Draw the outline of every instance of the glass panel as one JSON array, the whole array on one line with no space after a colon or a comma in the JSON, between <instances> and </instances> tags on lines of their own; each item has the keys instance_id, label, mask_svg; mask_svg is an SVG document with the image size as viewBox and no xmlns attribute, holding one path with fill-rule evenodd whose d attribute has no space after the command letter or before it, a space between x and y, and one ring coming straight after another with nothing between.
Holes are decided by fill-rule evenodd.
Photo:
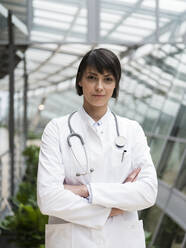
<instances>
[{"instance_id":1,"label":"glass panel","mask_svg":"<svg viewBox=\"0 0 186 248\"><path fill-rule=\"evenodd\" d=\"M186 146L186 144L171 142L173 141L168 141L168 142L162 156L159 167L158 168L158 176L166 182L171 185L173 185L177 176L180 166L182 159L183 153Z\"/></svg>"},{"instance_id":2,"label":"glass panel","mask_svg":"<svg viewBox=\"0 0 186 248\"><path fill-rule=\"evenodd\" d=\"M176 189L177 188L182 192L185 194L186 194L186 154L185 156L182 167L180 171L176 185Z\"/></svg>"},{"instance_id":3,"label":"glass panel","mask_svg":"<svg viewBox=\"0 0 186 248\"><path fill-rule=\"evenodd\" d=\"M150 107L148 110L146 117L143 124L144 128L146 132L152 132L153 130L153 128L159 116L160 112L160 111Z\"/></svg>"},{"instance_id":4,"label":"glass panel","mask_svg":"<svg viewBox=\"0 0 186 248\"><path fill-rule=\"evenodd\" d=\"M143 41L147 37L152 35L151 41L155 40L155 36L151 34L153 34L156 28L155 15L155 1L151 1L147 0L141 1L133 0L135 1L124 1L126 0L119 1L115 1L108 0L104 1L101 1L101 24L100 29L101 40L109 40L116 43L121 42L139 42ZM149 11L144 11L147 10Z\"/></svg>"},{"instance_id":5,"label":"glass panel","mask_svg":"<svg viewBox=\"0 0 186 248\"><path fill-rule=\"evenodd\" d=\"M11 2L7 1L3 1L3 3L2 5L0 1L0 41L8 41L8 10L11 10L13 14L12 17L12 22L14 25L12 26L14 34L14 39L17 43L17 41L24 43L23 42L27 41L28 36L27 23L28 19L27 18L27 5L26 1L22 1L16 7L16 4L11 4Z\"/></svg>"},{"instance_id":6,"label":"glass panel","mask_svg":"<svg viewBox=\"0 0 186 248\"><path fill-rule=\"evenodd\" d=\"M182 26L182 23L184 23L184 19L182 19L185 14L186 6L186 2L182 0L171 0L171 4L170 5L170 0L159 0L159 7L160 11L159 14L160 24L160 28L159 33L160 31L160 36L159 40L163 42L168 42L183 41L184 31L185 26Z\"/></svg>"},{"instance_id":7,"label":"glass panel","mask_svg":"<svg viewBox=\"0 0 186 248\"><path fill-rule=\"evenodd\" d=\"M161 209L156 206L154 206L150 208L142 211L140 217L141 218L143 219L144 230L148 232L150 232L151 238L155 230L157 225L162 212Z\"/></svg>"},{"instance_id":8,"label":"glass panel","mask_svg":"<svg viewBox=\"0 0 186 248\"><path fill-rule=\"evenodd\" d=\"M151 106L157 109L161 109L163 105L165 97L166 96L163 96L159 94L157 94L156 89L154 93L153 91L152 101L151 102Z\"/></svg>"},{"instance_id":9,"label":"glass panel","mask_svg":"<svg viewBox=\"0 0 186 248\"><path fill-rule=\"evenodd\" d=\"M162 151L163 147L165 143L165 140L158 138L154 138L154 136L151 140L150 146L151 152L151 154L155 167L157 167Z\"/></svg>"},{"instance_id":10,"label":"glass panel","mask_svg":"<svg viewBox=\"0 0 186 248\"><path fill-rule=\"evenodd\" d=\"M8 29L7 31L8 27L8 23L7 18L4 17L1 13L1 5L0 7L0 41L7 41L8 39Z\"/></svg>"},{"instance_id":11,"label":"glass panel","mask_svg":"<svg viewBox=\"0 0 186 248\"><path fill-rule=\"evenodd\" d=\"M186 107L185 105L181 105L175 121L174 126L171 132L171 136L179 137L182 138L186 138L186 127L185 129L186 125Z\"/></svg>"},{"instance_id":12,"label":"glass panel","mask_svg":"<svg viewBox=\"0 0 186 248\"><path fill-rule=\"evenodd\" d=\"M176 223L167 216L165 216L160 227L159 232L156 239L154 244L156 248L182 248L182 244L184 236L184 230L179 227Z\"/></svg>"},{"instance_id":13,"label":"glass panel","mask_svg":"<svg viewBox=\"0 0 186 248\"><path fill-rule=\"evenodd\" d=\"M80 0L74 1L57 1L51 2L53 1L47 1L44 5L42 0L33 0L33 9L34 7L33 16L33 25L31 35L31 41L57 41L85 42L87 37L87 11L86 0L78 1Z\"/></svg>"},{"instance_id":14,"label":"glass panel","mask_svg":"<svg viewBox=\"0 0 186 248\"><path fill-rule=\"evenodd\" d=\"M162 113L158 122L156 128L155 132L159 134L166 135L168 135L170 132L171 127L173 122L175 118L179 108L179 104L168 99L167 99L163 108Z\"/></svg>"}]
</instances>

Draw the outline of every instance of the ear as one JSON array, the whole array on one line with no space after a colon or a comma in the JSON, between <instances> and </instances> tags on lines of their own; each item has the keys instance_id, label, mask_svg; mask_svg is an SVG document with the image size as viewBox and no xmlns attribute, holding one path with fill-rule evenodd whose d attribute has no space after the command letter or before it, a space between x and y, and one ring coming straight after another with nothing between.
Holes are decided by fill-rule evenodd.
<instances>
[{"instance_id":1,"label":"ear","mask_svg":"<svg viewBox=\"0 0 186 248\"><path fill-rule=\"evenodd\" d=\"M80 81L79 80L78 84L81 88L82 86L82 82Z\"/></svg>"}]
</instances>

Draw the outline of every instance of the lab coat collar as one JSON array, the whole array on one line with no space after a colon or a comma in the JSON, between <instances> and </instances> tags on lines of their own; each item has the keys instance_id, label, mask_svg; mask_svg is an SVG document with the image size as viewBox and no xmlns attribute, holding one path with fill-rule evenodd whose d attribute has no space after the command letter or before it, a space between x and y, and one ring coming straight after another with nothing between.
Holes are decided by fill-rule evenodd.
<instances>
[{"instance_id":1,"label":"lab coat collar","mask_svg":"<svg viewBox=\"0 0 186 248\"><path fill-rule=\"evenodd\" d=\"M84 111L83 105L78 111L79 114L84 123L93 129L94 129L95 124L99 122L104 125L104 129L105 128L107 124L108 126L110 122L111 119L114 124L116 130L116 128L114 118L111 111L109 107L107 107L107 111L103 117L97 122L91 118L85 110ZM121 128L121 125L119 121L119 119L117 116L117 120L119 129L120 136L122 136L126 138L127 140L127 132L126 134L127 127L125 127L125 123ZM117 137L117 132L115 129L116 135ZM129 142L127 141L126 141L127 143Z\"/></svg>"},{"instance_id":2,"label":"lab coat collar","mask_svg":"<svg viewBox=\"0 0 186 248\"><path fill-rule=\"evenodd\" d=\"M82 119L84 120L92 127L97 123L103 124L106 123L106 122L111 115L111 111L109 107L107 107L107 109L106 113L102 116L100 120L96 122L84 109L83 106L78 110L80 111L78 111Z\"/></svg>"}]
</instances>

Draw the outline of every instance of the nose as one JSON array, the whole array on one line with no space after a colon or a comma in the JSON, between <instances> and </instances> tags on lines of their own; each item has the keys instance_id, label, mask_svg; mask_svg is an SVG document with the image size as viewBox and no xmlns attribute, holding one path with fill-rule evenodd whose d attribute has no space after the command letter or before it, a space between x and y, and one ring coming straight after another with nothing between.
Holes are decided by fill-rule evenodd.
<instances>
[{"instance_id":1,"label":"nose","mask_svg":"<svg viewBox=\"0 0 186 248\"><path fill-rule=\"evenodd\" d=\"M96 85L96 90L100 91L103 90L103 84L102 79L99 79Z\"/></svg>"}]
</instances>

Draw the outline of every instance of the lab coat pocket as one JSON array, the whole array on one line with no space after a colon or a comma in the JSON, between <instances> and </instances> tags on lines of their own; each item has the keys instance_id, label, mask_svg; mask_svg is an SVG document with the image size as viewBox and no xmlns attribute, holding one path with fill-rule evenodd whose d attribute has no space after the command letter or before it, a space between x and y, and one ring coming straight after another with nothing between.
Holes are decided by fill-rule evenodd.
<instances>
[{"instance_id":1,"label":"lab coat pocket","mask_svg":"<svg viewBox=\"0 0 186 248\"><path fill-rule=\"evenodd\" d=\"M131 169L131 155L130 151L127 147L123 148L119 148L115 147L112 150L112 156L111 163L109 163L109 174L113 175L112 176L112 178L114 178L116 182L123 182L124 180L128 175Z\"/></svg>"},{"instance_id":2,"label":"lab coat pocket","mask_svg":"<svg viewBox=\"0 0 186 248\"><path fill-rule=\"evenodd\" d=\"M47 224L45 227L45 248L62 248L60 247L71 248L72 246L72 224L70 223L66 223L68 224Z\"/></svg>"},{"instance_id":3,"label":"lab coat pocket","mask_svg":"<svg viewBox=\"0 0 186 248\"><path fill-rule=\"evenodd\" d=\"M129 244L125 246L127 247L136 248L136 247L140 248L144 248L146 247L145 242L145 236L143 226L143 222L144 221L140 220L136 222L131 224L128 229L126 233L127 235L126 234L127 239L126 244L128 243Z\"/></svg>"},{"instance_id":4,"label":"lab coat pocket","mask_svg":"<svg viewBox=\"0 0 186 248\"><path fill-rule=\"evenodd\" d=\"M123 235L123 241L125 245L125 247L130 248L136 248L136 247L140 248L144 248L146 247L145 242L145 234L143 228L143 221L141 220L123 226L125 226L125 227Z\"/></svg>"},{"instance_id":5,"label":"lab coat pocket","mask_svg":"<svg viewBox=\"0 0 186 248\"><path fill-rule=\"evenodd\" d=\"M113 165L117 167L129 162L131 154L130 156L130 148L129 150L127 146L123 147L125 148L120 148L114 147L113 149L113 153L112 155L114 156L112 156L115 163Z\"/></svg>"},{"instance_id":6,"label":"lab coat pocket","mask_svg":"<svg viewBox=\"0 0 186 248\"><path fill-rule=\"evenodd\" d=\"M116 218L120 216L116 216L112 218L114 219L110 219L110 224L109 221L105 229L105 235L107 238L107 248L113 248L113 244L115 244L115 247L122 248L145 248L145 237L143 227L143 222L140 220L139 222L138 220L130 222L131 221L125 221L121 218Z\"/></svg>"}]
</instances>

